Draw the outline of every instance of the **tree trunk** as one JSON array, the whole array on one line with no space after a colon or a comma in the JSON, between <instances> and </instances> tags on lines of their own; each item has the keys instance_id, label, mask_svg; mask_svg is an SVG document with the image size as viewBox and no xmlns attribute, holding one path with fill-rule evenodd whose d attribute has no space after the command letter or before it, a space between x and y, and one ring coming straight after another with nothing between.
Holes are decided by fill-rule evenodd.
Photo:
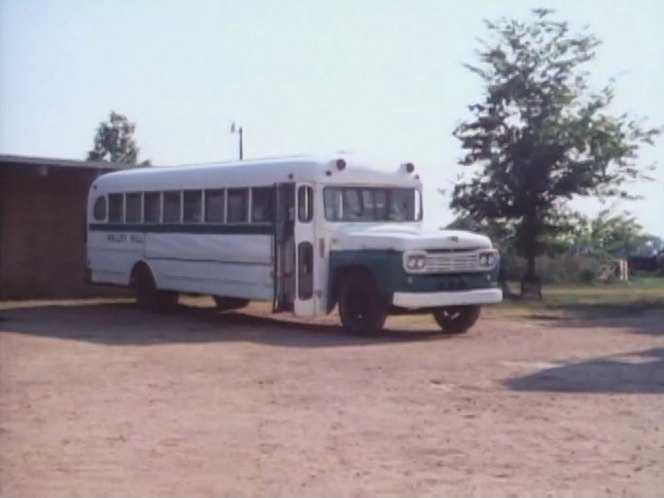
<instances>
[{"instance_id":1,"label":"tree trunk","mask_svg":"<svg viewBox=\"0 0 664 498\"><path fill-rule=\"evenodd\" d=\"M527 254L526 258L527 260L527 266L526 273L523 279L528 282L534 282L539 280L537 276L535 263L535 256L534 252Z\"/></svg>"},{"instance_id":2,"label":"tree trunk","mask_svg":"<svg viewBox=\"0 0 664 498\"><path fill-rule=\"evenodd\" d=\"M536 258L538 246L538 242L539 226L537 220L537 214L533 213L524 220L524 235L523 239L524 243L524 256L527 262L526 272L521 282L521 298L537 298L541 300L542 296L541 289L541 282L536 271Z\"/></svg>"}]
</instances>

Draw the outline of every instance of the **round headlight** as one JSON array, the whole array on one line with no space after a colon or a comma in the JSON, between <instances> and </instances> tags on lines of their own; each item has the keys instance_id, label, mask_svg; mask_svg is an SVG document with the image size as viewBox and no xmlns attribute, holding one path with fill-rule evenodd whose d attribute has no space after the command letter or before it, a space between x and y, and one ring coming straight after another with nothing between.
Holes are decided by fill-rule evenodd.
<instances>
[{"instance_id":1,"label":"round headlight","mask_svg":"<svg viewBox=\"0 0 664 498\"><path fill-rule=\"evenodd\" d=\"M417 256L415 255L408 255L406 259L406 267L411 270L416 268L417 262Z\"/></svg>"},{"instance_id":2,"label":"round headlight","mask_svg":"<svg viewBox=\"0 0 664 498\"><path fill-rule=\"evenodd\" d=\"M413 253L415 254L407 254L405 261L405 266L407 270L412 270L412 271L424 269L426 265L426 254Z\"/></svg>"}]
</instances>

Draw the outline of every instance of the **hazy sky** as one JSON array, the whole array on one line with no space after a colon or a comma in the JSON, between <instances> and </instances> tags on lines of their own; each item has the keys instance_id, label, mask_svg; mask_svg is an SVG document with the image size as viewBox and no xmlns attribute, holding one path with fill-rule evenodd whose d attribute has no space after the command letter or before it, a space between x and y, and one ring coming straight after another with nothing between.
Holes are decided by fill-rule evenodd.
<instances>
[{"instance_id":1,"label":"hazy sky","mask_svg":"<svg viewBox=\"0 0 664 498\"><path fill-rule=\"evenodd\" d=\"M245 129L245 155L251 157L325 151L348 150L415 161L425 181L426 217L439 225L453 218L436 187L449 188L462 168L456 164L463 152L450 133L468 115L467 105L481 99L482 83L461 64L474 61L479 38L486 37L483 19L528 16L531 8L545 6L556 8L559 16L579 28L585 25L603 41L591 69L593 85L598 89L611 78L616 78L615 112L648 118L650 125L664 125L664 1L509 1L345 1L341 0L129 1L0 0L0 153L83 159L91 147L96 126L114 109L136 122L141 158L163 165L235 159L238 139L228 132L234 119ZM649 231L664 237L664 139L655 146L642 151L642 164L659 163L655 181L633 189L647 199L616 207L630 209ZM581 204L591 212L597 209L595 202Z\"/></svg>"}]
</instances>

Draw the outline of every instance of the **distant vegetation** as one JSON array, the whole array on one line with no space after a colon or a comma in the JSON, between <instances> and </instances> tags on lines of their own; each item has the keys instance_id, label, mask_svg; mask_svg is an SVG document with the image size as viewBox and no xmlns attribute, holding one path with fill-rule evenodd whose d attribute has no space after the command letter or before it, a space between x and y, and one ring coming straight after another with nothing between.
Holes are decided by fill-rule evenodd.
<instances>
[{"instance_id":1,"label":"distant vegetation","mask_svg":"<svg viewBox=\"0 0 664 498\"><path fill-rule=\"evenodd\" d=\"M567 217L565 229L548 238L547 243L535 260L536 271L542 283L547 284L574 283L592 283L600 276L602 269L611 268L617 259L627 259L630 263L631 274L646 273L664 276L664 241L659 237L646 233L634 217L626 213L614 214L608 210L603 210L597 217L592 218L577 214ZM519 255L513 231L498 223L486 224L477 223L470 216L460 216L450 224L448 228L463 229L487 233L501 252L504 276L509 280L520 280L526 271L526 260ZM605 273L604 280L610 282L617 280L617 273Z\"/></svg>"},{"instance_id":2,"label":"distant vegetation","mask_svg":"<svg viewBox=\"0 0 664 498\"><path fill-rule=\"evenodd\" d=\"M134 136L136 125L128 120L126 116L111 111L109 120L99 124L94 140L94 148L87 153L87 161L107 161L113 163L137 164L140 150L136 143ZM150 164L149 159L140 164L146 165Z\"/></svg>"}]
</instances>

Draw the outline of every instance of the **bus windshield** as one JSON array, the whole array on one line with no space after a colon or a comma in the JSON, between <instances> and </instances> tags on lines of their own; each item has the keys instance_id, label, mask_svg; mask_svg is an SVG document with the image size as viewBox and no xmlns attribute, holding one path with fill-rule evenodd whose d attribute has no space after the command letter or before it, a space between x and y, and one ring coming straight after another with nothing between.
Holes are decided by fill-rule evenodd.
<instances>
[{"instance_id":1,"label":"bus windshield","mask_svg":"<svg viewBox=\"0 0 664 498\"><path fill-rule=\"evenodd\" d=\"M420 221L422 216L421 203L419 190L412 188L366 187L325 187L324 192L325 216L328 221Z\"/></svg>"}]
</instances>

